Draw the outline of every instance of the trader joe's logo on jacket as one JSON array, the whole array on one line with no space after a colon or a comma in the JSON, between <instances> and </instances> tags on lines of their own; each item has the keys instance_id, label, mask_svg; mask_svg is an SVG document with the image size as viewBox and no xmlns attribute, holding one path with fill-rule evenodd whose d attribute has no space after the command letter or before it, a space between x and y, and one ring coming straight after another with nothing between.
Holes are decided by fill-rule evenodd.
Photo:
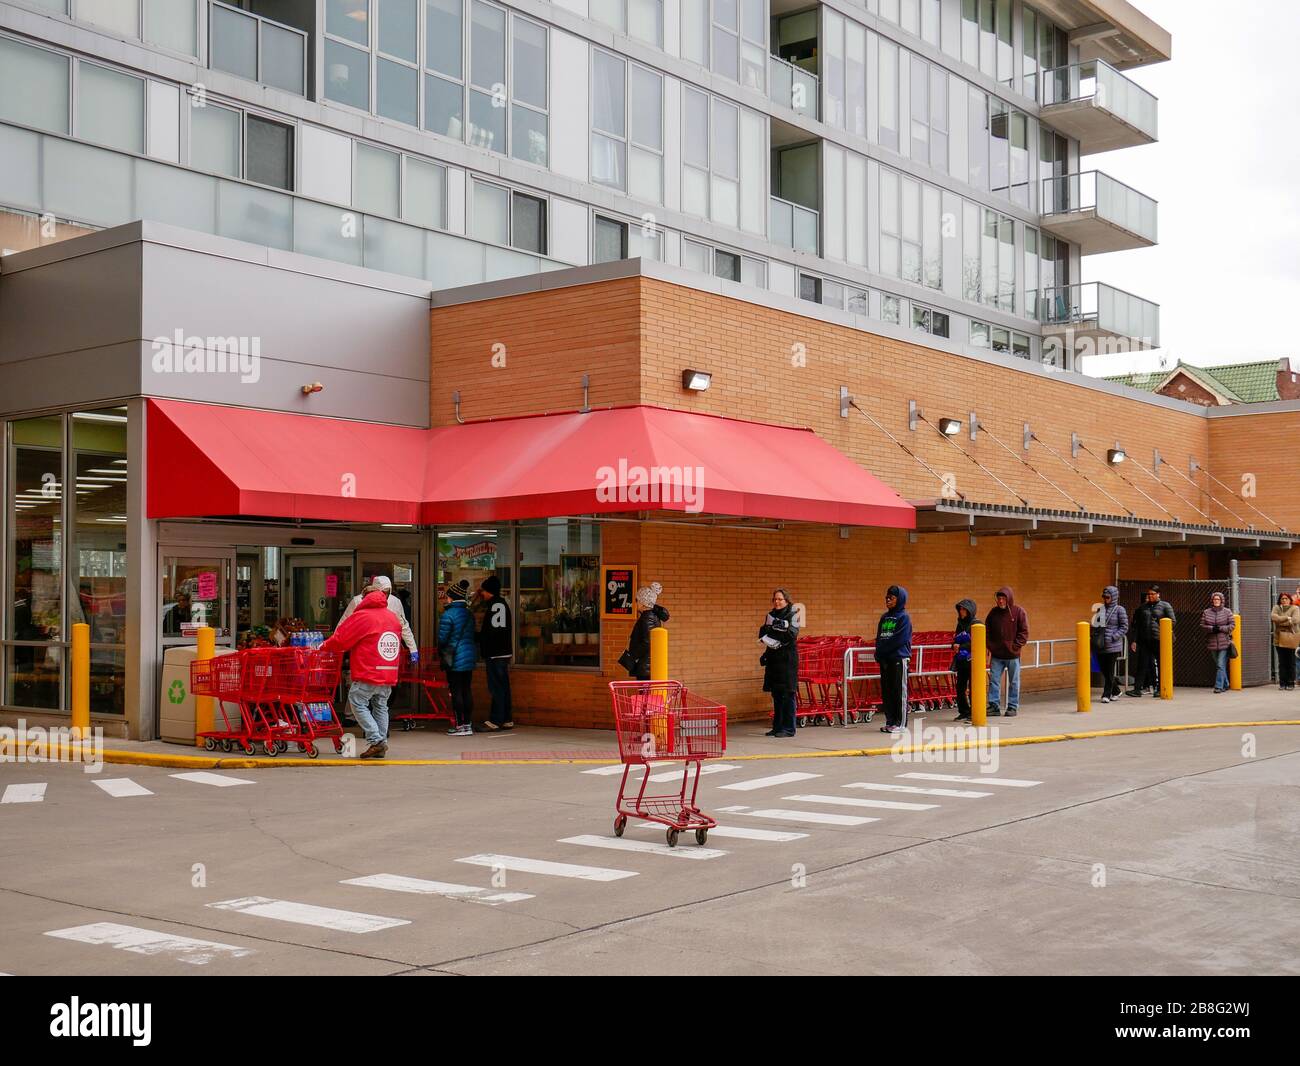
<instances>
[{"instance_id":1,"label":"trader joe's logo on jacket","mask_svg":"<svg viewBox=\"0 0 1300 1066\"><path fill-rule=\"evenodd\" d=\"M380 636L378 643L378 654L385 660L390 662L397 659L400 649L400 642L398 636L393 633L385 633Z\"/></svg>"}]
</instances>

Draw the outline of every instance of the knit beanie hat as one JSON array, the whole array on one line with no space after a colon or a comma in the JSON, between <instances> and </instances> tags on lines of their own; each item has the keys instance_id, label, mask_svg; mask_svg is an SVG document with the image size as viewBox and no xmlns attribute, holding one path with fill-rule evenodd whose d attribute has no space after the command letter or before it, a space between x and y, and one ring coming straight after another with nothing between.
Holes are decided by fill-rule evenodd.
<instances>
[{"instance_id":1,"label":"knit beanie hat","mask_svg":"<svg viewBox=\"0 0 1300 1066\"><path fill-rule=\"evenodd\" d=\"M495 575L491 575L481 583L481 588L486 592L492 595L496 595L500 591L501 585L500 579Z\"/></svg>"},{"instance_id":2,"label":"knit beanie hat","mask_svg":"<svg viewBox=\"0 0 1300 1066\"><path fill-rule=\"evenodd\" d=\"M466 600L468 596L470 589L468 581L463 579L447 587L446 593L451 600Z\"/></svg>"},{"instance_id":3,"label":"knit beanie hat","mask_svg":"<svg viewBox=\"0 0 1300 1066\"><path fill-rule=\"evenodd\" d=\"M639 606L643 609L649 609L655 605L659 596L663 590L662 585L658 582L652 582L649 586L640 588L637 593L637 601Z\"/></svg>"}]
</instances>

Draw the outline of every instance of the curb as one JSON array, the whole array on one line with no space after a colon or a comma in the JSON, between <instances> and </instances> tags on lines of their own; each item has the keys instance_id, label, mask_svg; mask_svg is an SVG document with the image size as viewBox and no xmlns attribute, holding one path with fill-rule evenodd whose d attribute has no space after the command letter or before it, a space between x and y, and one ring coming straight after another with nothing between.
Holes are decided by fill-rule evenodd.
<instances>
[{"instance_id":1,"label":"curb","mask_svg":"<svg viewBox=\"0 0 1300 1066\"><path fill-rule=\"evenodd\" d=\"M111 764L193 769L254 769L282 767L489 766L613 765L609 758L467 760L463 759L397 759L387 760L274 758L191 756L159 753L106 750L102 752L104 763ZM1300 720L1271 720L1180 724L1062 733L991 740L987 738L947 743L829 750L813 752L768 753L723 756L730 761L762 761L883 756L996 747L1010 747L1078 740L1211 729L1280 726L1300 726ZM56 746L59 756L66 754L70 757L52 761L80 762L81 749L60 743ZM27 746L26 738L18 738L23 751Z\"/></svg>"}]
</instances>

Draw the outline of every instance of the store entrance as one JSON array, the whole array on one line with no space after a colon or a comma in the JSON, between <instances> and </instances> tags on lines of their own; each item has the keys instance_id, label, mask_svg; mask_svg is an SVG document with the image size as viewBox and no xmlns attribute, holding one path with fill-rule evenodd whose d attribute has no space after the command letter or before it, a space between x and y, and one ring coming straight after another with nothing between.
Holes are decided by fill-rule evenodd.
<instances>
[{"instance_id":1,"label":"store entrance","mask_svg":"<svg viewBox=\"0 0 1300 1066\"><path fill-rule=\"evenodd\" d=\"M286 601L289 606L291 617L309 631L328 635L336 628L354 592L354 553L295 552L284 554L288 585Z\"/></svg>"}]
</instances>

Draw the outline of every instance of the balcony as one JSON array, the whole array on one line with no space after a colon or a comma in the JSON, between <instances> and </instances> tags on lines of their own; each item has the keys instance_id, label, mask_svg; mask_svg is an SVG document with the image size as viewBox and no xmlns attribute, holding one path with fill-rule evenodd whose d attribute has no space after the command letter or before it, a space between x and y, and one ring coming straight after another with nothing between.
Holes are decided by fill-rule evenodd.
<instances>
[{"instance_id":1,"label":"balcony","mask_svg":"<svg viewBox=\"0 0 1300 1066\"><path fill-rule=\"evenodd\" d=\"M1089 171L1043 180L1042 230L1079 245L1083 256L1153 246L1157 241L1157 202L1101 172Z\"/></svg>"},{"instance_id":2,"label":"balcony","mask_svg":"<svg viewBox=\"0 0 1300 1066\"><path fill-rule=\"evenodd\" d=\"M1044 337L1064 338L1073 348L1073 342L1084 340L1091 342L1094 351L1087 354L1103 354L1116 351L1137 351L1159 347L1159 305L1102 283L1093 282L1029 292L1028 300L1030 315L1042 324Z\"/></svg>"},{"instance_id":3,"label":"balcony","mask_svg":"<svg viewBox=\"0 0 1300 1066\"><path fill-rule=\"evenodd\" d=\"M213 1L210 5L208 64L210 68L302 96L306 96L308 32Z\"/></svg>"},{"instance_id":4,"label":"balcony","mask_svg":"<svg viewBox=\"0 0 1300 1066\"><path fill-rule=\"evenodd\" d=\"M1096 60L1045 71L1042 77L1042 119L1057 130L1080 141L1080 154L1091 154L1151 143L1157 140L1158 111L1156 98L1106 63Z\"/></svg>"},{"instance_id":5,"label":"balcony","mask_svg":"<svg viewBox=\"0 0 1300 1066\"><path fill-rule=\"evenodd\" d=\"M770 201L770 239L774 243L814 255L818 254L819 212L772 195Z\"/></svg>"},{"instance_id":6,"label":"balcony","mask_svg":"<svg viewBox=\"0 0 1300 1066\"><path fill-rule=\"evenodd\" d=\"M819 119L819 81L818 77L776 56L769 55L769 95L771 100L778 105L790 108L796 112L814 119Z\"/></svg>"}]
</instances>

